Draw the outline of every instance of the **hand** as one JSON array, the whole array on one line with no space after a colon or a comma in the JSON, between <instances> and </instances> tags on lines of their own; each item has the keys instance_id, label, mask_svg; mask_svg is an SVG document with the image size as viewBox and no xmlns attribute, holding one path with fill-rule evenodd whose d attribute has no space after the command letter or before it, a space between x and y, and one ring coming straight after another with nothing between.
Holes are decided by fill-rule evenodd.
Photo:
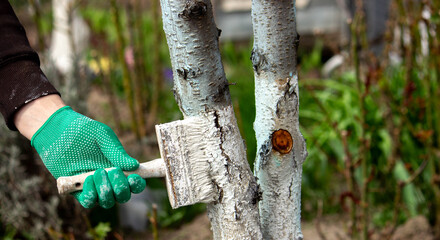
<instances>
[{"instance_id":1,"label":"hand","mask_svg":"<svg viewBox=\"0 0 440 240\"><path fill-rule=\"evenodd\" d=\"M108 208L112 207L116 201L122 203L130 200L131 192L136 193L141 192L145 187L145 180L135 174L125 177L122 171L131 171L137 169L139 165L138 161L132 158L126 153L114 132L107 126L99 122L93 120L73 111L70 107L64 106L54 112L45 122L33 135L31 141L32 146L37 150L45 165L55 178L63 176L71 176L95 170L95 174L87 178L84 184L83 191L72 193L85 208L93 207L97 201L101 207ZM22 132L26 132L27 129L21 127L17 123L17 119L23 120L27 117L16 116L16 122L17 128ZM107 173L103 168L108 168L115 167Z\"/></svg>"}]
</instances>

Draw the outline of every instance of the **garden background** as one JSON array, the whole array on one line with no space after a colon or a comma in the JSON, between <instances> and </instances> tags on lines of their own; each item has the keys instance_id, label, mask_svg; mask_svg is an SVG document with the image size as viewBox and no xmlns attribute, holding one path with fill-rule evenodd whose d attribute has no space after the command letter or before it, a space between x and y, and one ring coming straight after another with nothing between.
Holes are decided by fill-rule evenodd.
<instances>
[{"instance_id":1,"label":"garden background","mask_svg":"<svg viewBox=\"0 0 440 240\"><path fill-rule=\"evenodd\" d=\"M309 154L304 166L302 190L302 215L305 239L358 239L365 231L369 239L440 239L440 2L435 0L346 1L328 0L297 0L298 30L301 37L298 55L301 130L306 140ZM72 51L70 71L59 67L59 62L52 57L54 32L57 27L52 2L48 0L10 1L26 30L32 46L39 52L43 70L62 93L64 100L76 110L108 125L114 129L129 154L142 162L159 157L154 128L155 124L173 121L182 118L172 93L172 71L162 26L158 0L117 0L103 1L91 0L69 1L68 30L69 41L64 43L65 51ZM106 210L97 207L86 211L71 197L57 196L55 183L26 139L8 130L1 122L0 140L0 235L5 239L139 239L210 239L209 222L204 214L205 206L201 204L174 210L169 207L163 180L148 179L146 191L125 204ZM253 70L250 58L252 47L251 25L246 25L250 1L215 1L217 23L223 31L220 39L223 61L239 126L246 143L249 162L253 166L256 145L253 126L255 116Z\"/></svg>"}]
</instances>

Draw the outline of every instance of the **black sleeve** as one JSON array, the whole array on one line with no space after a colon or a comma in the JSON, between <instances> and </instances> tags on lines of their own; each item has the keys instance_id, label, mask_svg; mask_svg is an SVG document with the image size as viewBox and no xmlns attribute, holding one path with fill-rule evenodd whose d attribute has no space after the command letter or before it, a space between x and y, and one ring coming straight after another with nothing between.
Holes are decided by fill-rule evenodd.
<instances>
[{"instance_id":1,"label":"black sleeve","mask_svg":"<svg viewBox=\"0 0 440 240\"><path fill-rule=\"evenodd\" d=\"M30 46L24 29L15 14L8 0L0 0L0 110L8 127L12 130L17 130L14 124L14 114L25 104L40 97L51 94L59 94L57 90L49 82L40 68L40 63L38 55Z\"/></svg>"}]
</instances>

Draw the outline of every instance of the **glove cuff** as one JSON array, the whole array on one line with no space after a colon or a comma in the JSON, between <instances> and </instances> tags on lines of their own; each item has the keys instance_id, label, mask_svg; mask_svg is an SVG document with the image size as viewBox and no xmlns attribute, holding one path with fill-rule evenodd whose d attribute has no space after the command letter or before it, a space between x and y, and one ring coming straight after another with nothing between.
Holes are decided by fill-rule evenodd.
<instances>
[{"instance_id":1,"label":"glove cuff","mask_svg":"<svg viewBox=\"0 0 440 240\"><path fill-rule=\"evenodd\" d=\"M31 145L36 149L39 154L41 154L45 148L49 148L62 134L74 120L84 116L72 110L72 108L68 106L64 106L51 115L41 127L37 131L31 138Z\"/></svg>"}]
</instances>

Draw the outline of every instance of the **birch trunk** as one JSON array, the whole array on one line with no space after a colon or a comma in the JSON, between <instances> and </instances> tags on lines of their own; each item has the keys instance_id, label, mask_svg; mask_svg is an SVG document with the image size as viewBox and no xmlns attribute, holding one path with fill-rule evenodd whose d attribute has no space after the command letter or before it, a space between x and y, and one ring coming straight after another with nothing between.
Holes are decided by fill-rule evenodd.
<instances>
[{"instance_id":1,"label":"birch trunk","mask_svg":"<svg viewBox=\"0 0 440 240\"><path fill-rule=\"evenodd\" d=\"M264 239L303 239L300 223L302 165L307 155L305 141L299 130L298 109L299 111L298 78L296 70L296 52L299 41L299 36L296 31L295 8L295 1L287 0L268 1L264 0L252 0L252 16L254 36L254 46L251 59L254 67L255 81L256 119L254 125L257 141L257 155L255 167L255 172L263 194L262 200L259 204L262 234Z\"/></svg>"},{"instance_id":2,"label":"birch trunk","mask_svg":"<svg viewBox=\"0 0 440 240\"><path fill-rule=\"evenodd\" d=\"M225 77L218 44L218 39L220 32L216 27L213 17L211 2L207 0L161 0L163 23L170 52L174 78L174 96L185 118L186 117L214 113L216 126L221 133L221 153L212 164L212 178L220 195L217 201L207 206L208 214L215 239L262 239L261 231L259 226L258 203L260 192L255 179L246 160L245 147L239 132L231 103L228 83Z\"/></svg>"}]
</instances>

